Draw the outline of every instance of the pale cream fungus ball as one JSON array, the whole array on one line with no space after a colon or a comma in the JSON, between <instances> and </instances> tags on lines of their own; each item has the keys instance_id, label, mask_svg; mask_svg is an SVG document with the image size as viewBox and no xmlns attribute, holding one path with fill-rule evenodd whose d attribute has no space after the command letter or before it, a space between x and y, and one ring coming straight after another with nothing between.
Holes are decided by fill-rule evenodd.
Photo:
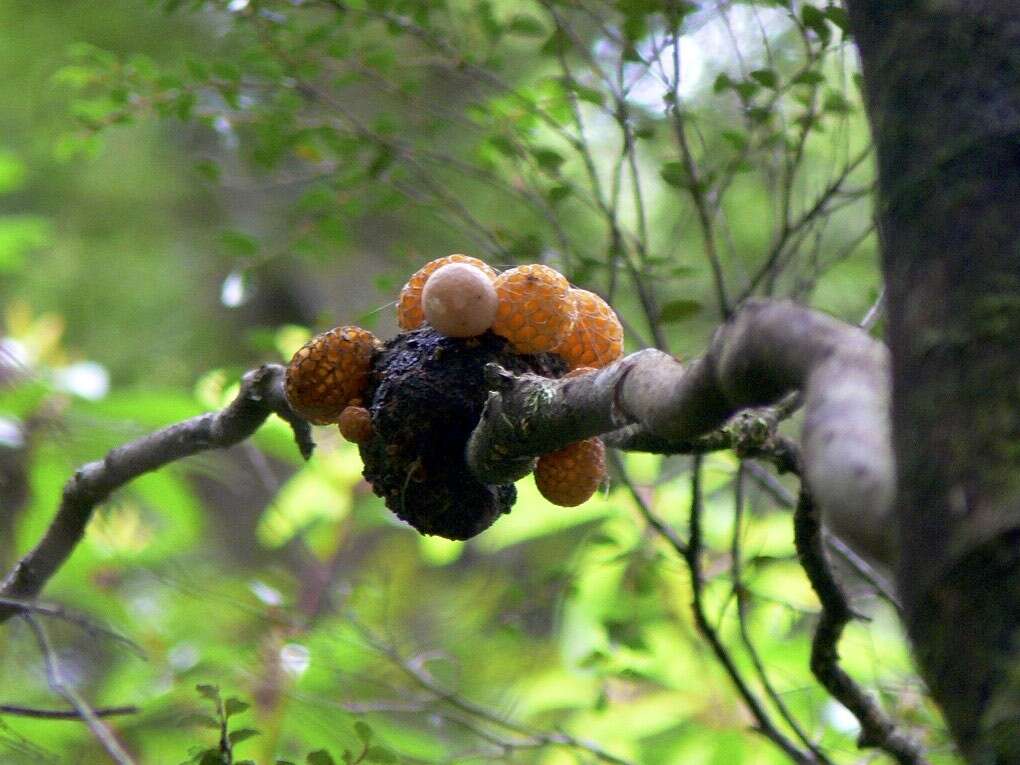
<instances>
[{"instance_id":1,"label":"pale cream fungus ball","mask_svg":"<svg viewBox=\"0 0 1020 765\"><path fill-rule=\"evenodd\" d=\"M422 291L422 304L425 318L433 328L445 336L461 338L472 337L482 334L492 326L498 307L497 294L490 276L472 264L464 263L450 263L439 268L428 278Z\"/></svg>"},{"instance_id":2,"label":"pale cream fungus ball","mask_svg":"<svg viewBox=\"0 0 1020 765\"><path fill-rule=\"evenodd\" d=\"M397 312L398 324L402 330L412 330L418 328L425 319L422 302L422 292L425 284L432 274L443 266L452 263L465 263L473 265L494 280L498 275L494 269L479 259L461 254L452 254L428 262L412 275L401 291L397 305Z\"/></svg>"}]
</instances>

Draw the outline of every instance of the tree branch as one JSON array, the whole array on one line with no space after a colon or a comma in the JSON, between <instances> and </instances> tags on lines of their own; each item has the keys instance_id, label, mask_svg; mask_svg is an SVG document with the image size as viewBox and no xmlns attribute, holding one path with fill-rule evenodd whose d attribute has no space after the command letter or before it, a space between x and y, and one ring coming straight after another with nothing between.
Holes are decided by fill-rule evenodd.
<instances>
[{"instance_id":1,"label":"tree branch","mask_svg":"<svg viewBox=\"0 0 1020 765\"><path fill-rule=\"evenodd\" d=\"M58 710L29 707L18 705L0 704L0 716L6 715L45 720L68 721L79 721L83 719L81 713L76 710ZM140 711L139 707L132 705L98 708L92 709L92 714L97 718L136 714Z\"/></svg>"},{"instance_id":2,"label":"tree branch","mask_svg":"<svg viewBox=\"0 0 1020 765\"><path fill-rule=\"evenodd\" d=\"M883 712L873 697L860 687L839 664L838 644L846 624L854 617L851 608L830 570L824 553L822 529L809 494L803 491L794 516L795 541L800 561L822 605L822 612L813 638L811 656L811 670L826 689L855 716L862 728L857 744L862 747L876 747L886 752L901 765L923 765L927 762L919 745L896 727L892 720Z\"/></svg>"},{"instance_id":3,"label":"tree branch","mask_svg":"<svg viewBox=\"0 0 1020 765\"><path fill-rule=\"evenodd\" d=\"M65 682L62 669L45 630L32 612L26 611L21 614L33 633L44 659L47 677L51 690L60 695L75 709L77 716L82 719L105 750L117 765L134 765L134 760L124 749L113 733L100 719L96 713L74 688Z\"/></svg>"},{"instance_id":4,"label":"tree branch","mask_svg":"<svg viewBox=\"0 0 1020 765\"><path fill-rule=\"evenodd\" d=\"M705 355L686 364L654 349L641 350L591 375L555 380L529 375L515 376L497 367L489 368L490 395L480 422L467 445L468 462L477 478L490 484L515 480L528 472L534 457L587 437L629 429L607 439L617 445L647 447L657 444L661 451L704 451L723 447L726 437L711 433L741 409L773 404L793 390L804 395L803 474L821 509L825 525L872 560L887 564L893 560L894 546L887 532L895 478L890 443L888 361L886 348L857 327L788 302L751 301L717 331Z\"/></svg>"},{"instance_id":5,"label":"tree branch","mask_svg":"<svg viewBox=\"0 0 1020 765\"><path fill-rule=\"evenodd\" d=\"M16 564L0 585L0 623L17 614L32 615L23 605L11 604L12 600L32 600L68 557L81 539L93 509L114 491L139 476L170 463L209 449L229 447L250 437L271 413L275 413L291 425L300 453L307 459L314 448L309 424L292 412L283 392L284 368L278 365L266 365L249 372L242 378L240 391L232 403L219 412L204 414L168 427L112 450L103 459L81 467L66 484L58 512L39 543Z\"/></svg>"}]
</instances>

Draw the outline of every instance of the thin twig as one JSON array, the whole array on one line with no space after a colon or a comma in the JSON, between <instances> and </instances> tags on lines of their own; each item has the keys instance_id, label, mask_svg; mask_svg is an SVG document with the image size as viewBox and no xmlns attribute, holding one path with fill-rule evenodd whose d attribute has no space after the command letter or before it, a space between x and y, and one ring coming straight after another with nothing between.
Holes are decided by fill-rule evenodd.
<instances>
[{"instance_id":1,"label":"thin twig","mask_svg":"<svg viewBox=\"0 0 1020 765\"><path fill-rule=\"evenodd\" d=\"M133 640L109 628L102 626L83 614L72 613L62 606L28 601L12 598L0 597L0 605L9 607L59 619L74 625L93 637L100 636L106 637L124 645L142 659L146 658L146 654L143 648Z\"/></svg>"},{"instance_id":2,"label":"thin twig","mask_svg":"<svg viewBox=\"0 0 1020 765\"><path fill-rule=\"evenodd\" d=\"M63 721L79 721L83 719L81 714L76 710L58 710L37 708L18 705L0 704L0 715L6 715L46 720ZM132 705L108 707L91 709L94 716L98 718L137 714L141 711L139 707Z\"/></svg>"},{"instance_id":3,"label":"thin twig","mask_svg":"<svg viewBox=\"0 0 1020 765\"><path fill-rule=\"evenodd\" d=\"M838 643L845 627L854 615L846 598L832 574L824 554L822 528L811 498L807 491L802 490L794 517L795 543L801 563L822 605L822 610L812 643L811 670L821 684L856 717L861 727L858 743L859 747L875 747L887 753L901 765L926 765L927 761L919 744L898 728L880 707L874 698L853 680L839 664Z\"/></svg>"},{"instance_id":4,"label":"thin twig","mask_svg":"<svg viewBox=\"0 0 1020 765\"><path fill-rule=\"evenodd\" d=\"M830 761L823 750L806 733L772 684L766 667L753 641L747 619L749 605L748 590L743 581L743 551L741 545L741 534L743 526L744 500L744 481L745 463L741 461L735 478L733 531L731 539L731 564L732 586L736 604L738 627L742 642L755 669L762 687L782 718L801 741L812 752L819 764L832 765Z\"/></svg>"},{"instance_id":5,"label":"thin twig","mask_svg":"<svg viewBox=\"0 0 1020 765\"><path fill-rule=\"evenodd\" d=\"M673 100L671 109L672 121L686 176L686 186L695 208L701 229L705 255L710 265L720 313L723 319L728 319L732 312L732 305L727 294L726 282L716 244L713 219L703 186L703 182L688 139L686 117L681 107L680 88L681 75L680 62L680 20L675 2L669 2L672 43L672 57L673 71L671 95Z\"/></svg>"},{"instance_id":6,"label":"thin twig","mask_svg":"<svg viewBox=\"0 0 1020 765\"><path fill-rule=\"evenodd\" d=\"M66 700L75 710L79 718L84 721L92 733L117 765L134 765L134 760L122 747L114 734L102 721L90 706L73 687L65 682L59 661L42 624L31 611L22 611L21 616L32 630L44 660L48 682L51 689Z\"/></svg>"},{"instance_id":7,"label":"thin twig","mask_svg":"<svg viewBox=\"0 0 1020 765\"><path fill-rule=\"evenodd\" d=\"M754 718L757 731L775 744L796 763L815 763L819 761L810 753L802 750L778 729L760 700L752 690L743 676L709 620L703 602L705 580L701 564L702 547L701 526L702 503L701 472L701 457L696 455L693 459L691 485L692 496L689 517L689 538L685 551L677 550L685 560L690 571L693 600L692 606L697 627L702 636L707 642Z\"/></svg>"},{"instance_id":8,"label":"thin twig","mask_svg":"<svg viewBox=\"0 0 1020 765\"><path fill-rule=\"evenodd\" d=\"M597 744L561 731L553 733L535 730L521 724L503 719L489 710L464 698L440 685L423 666L425 662L405 659L394 647L381 639L364 625L352 618L351 622L368 644L388 658L416 683L438 699L467 714L531 739L539 745L552 745L563 746L586 752L598 759L611 765L634 765L630 762L604 750Z\"/></svg>"},{"instance_id":9,"label":"thin twig","mask_svg":"<svg viewBox=\"0 0 1020 765\"><path fill-rule=\"evenodd\" d=\"M848 162L837 175L822 191L808 209L793 221L785 220L773 242L762 266L751 279L748 285L740 295L738 302L742 302L755 292L763 280L773 273L786 250L791 238L806 228L828 210L829 203L841 190L849 175L872 153L869 145Z\"/></svg>"}]
</instances>

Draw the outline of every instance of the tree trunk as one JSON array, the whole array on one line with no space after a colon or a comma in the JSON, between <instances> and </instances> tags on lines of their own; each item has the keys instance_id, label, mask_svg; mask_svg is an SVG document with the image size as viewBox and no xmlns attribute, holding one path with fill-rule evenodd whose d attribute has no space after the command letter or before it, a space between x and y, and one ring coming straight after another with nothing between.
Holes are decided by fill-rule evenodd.
<instances>
[{"instance_id":1,"label":"tree trunk","mask_svg":"<svg viewBox=\"0 0 1020 765\"><path fill-rule=\"evenodd\" d=\"M862 61L866 97L877 152L880 184L878 207L888 305L888 339L893 361L893 434L898 473L899 582L917 660L968 762L1020 763L1020 664L1017 660L1020 632L1020 185L1020 4L1015 0L846 0Z\"/></svg>"}]
</instances>

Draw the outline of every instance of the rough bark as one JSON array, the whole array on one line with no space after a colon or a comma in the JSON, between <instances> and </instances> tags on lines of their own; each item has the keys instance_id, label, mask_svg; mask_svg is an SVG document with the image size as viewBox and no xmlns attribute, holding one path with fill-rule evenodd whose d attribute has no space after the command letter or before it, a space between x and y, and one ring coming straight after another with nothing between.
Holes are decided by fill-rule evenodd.
<instances>
[{"instance_id":1,"label":"rough bark","mask_svg":"<svg viewBox=\"0 0 1020 765\"><path fill-rule=\"evenodd\" d=\"M880 174L878 207L888 308L888 341L893 360L893 432L898 471L899 586L919 664L966 758L973 763L1020 762L1020 688L1016 644L1020 629L1020 454L1020 298L1020 5L1012 0L846 0L859 49Z\"/></svg>"},{"instance_id":2,"label":"rough bark","mask_svg":"<svg viewBox=\"0 0 1020 765\"><path fill-rule=\"evenodd\" d=\"M692 440L705 435L743 408L774 404L792 390L804 393L803 471L827 526L878 563L891 564L893 551L886 529L892 502L894 479L888 419L888 358L884 346L856 327L788 302L751 301L717 331L705 355L686 364L651 348L634 354L593 374L557 380L493 370L491 383L496 388L468 445L468 463L480 481L495 483L514 480L527 473L534 457L580 439L627 427L624 437L609 439L617 446L639 445L643 450L684 452L701 451Z\"/></svg>"}]
</instances>

